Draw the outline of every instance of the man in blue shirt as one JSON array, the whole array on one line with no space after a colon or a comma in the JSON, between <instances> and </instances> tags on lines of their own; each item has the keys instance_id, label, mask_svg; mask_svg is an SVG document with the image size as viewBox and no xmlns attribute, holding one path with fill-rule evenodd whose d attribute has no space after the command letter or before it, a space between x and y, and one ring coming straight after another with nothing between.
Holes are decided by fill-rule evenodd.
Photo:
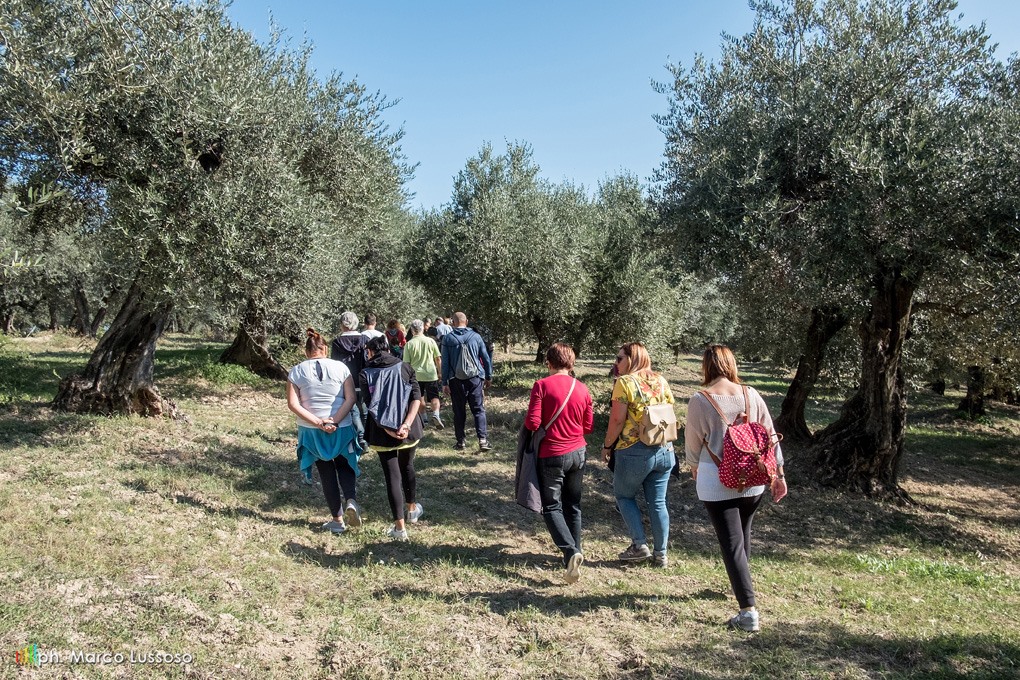
<instances>
[{"instance_id":1,"label":"man in blue shirt","mask_svg":"<svg viewBox=\"0 0 1020 680\"><path fill-rule=\"evenodd\" d=\"M467 316L462 312L455 312L452 331L444 336L441 343L442 373L441 379L444 392L451 397L456 441L455 450L466 450L465 437L466 413L468 406L472 412L480 451L488 451L492 448L487 439L487 424L484 406L484 390L491 385L492 369L491 360L480 335L467 327Z\"/></svg>"}]
</instances>

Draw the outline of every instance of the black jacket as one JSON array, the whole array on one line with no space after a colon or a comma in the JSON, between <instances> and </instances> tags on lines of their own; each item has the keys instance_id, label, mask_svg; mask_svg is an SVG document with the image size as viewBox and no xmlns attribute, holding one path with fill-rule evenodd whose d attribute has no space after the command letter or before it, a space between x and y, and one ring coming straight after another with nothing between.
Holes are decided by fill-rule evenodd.
<instances>
[{"instance_id":1,"label":"black jacket","mask_svg":"<svg viewBox=\"0 0 1020 680\"><path fill-rule=\"evenodd\" d=\"M367 361L365 347L367 341L365 336L359 334L342 335L335 337L331 345L331 359L343 362L350 371L358 388L358 378Z\"/></svg>"},{"instance_id":2,"label":"black jacket","mask_svg":"<svg viewBox=\"0 0 1020 680\"><path fill-rule=\"evenodd\" d=\"M385 429L377 424L373 415L369 409L368 419L366 431L366 439L369 444L382 447L396 447L408 441L420 440L423 435L424 425L420 408L418 415L412 422L407 440L401 440L393 438L386 433ZM421 389L415 377L415 369L391 353L380 353L367 362L366 369L375 368L382 368L400 364L402 377L411 387L407 408L416 401L421 399ZM367 375L363 370L358 376L357 382L366 405L371 403Z\"/></svg>"}]
</instances>

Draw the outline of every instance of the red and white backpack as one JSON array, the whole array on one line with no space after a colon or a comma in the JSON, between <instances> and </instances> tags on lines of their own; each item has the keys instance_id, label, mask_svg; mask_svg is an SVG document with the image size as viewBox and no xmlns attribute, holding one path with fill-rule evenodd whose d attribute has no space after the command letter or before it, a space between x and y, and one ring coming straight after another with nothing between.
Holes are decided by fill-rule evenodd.
<instances>
[{"instance_id":1,"label":"red and white backpack","mask_svg":"<svg viewBox=\"0 0 1020 680\"><path fill-rule=\"evenodd\" d=\"M782 435L770 432L762 423L750 421L748 414L750 404L748 388L743 384L744 412L736 417L733 423L728 422L724 413L707 391L702 390L700 394L712 405L722 420L726 428L723 439L723 448L721 460L711 449L706 438L704 444L712 459L718 467L720 481L724 486L741 492L748 487L771 484L776 475L777 467L775 452L775 444L782 439Z\"/></svg>"}]
</instances>

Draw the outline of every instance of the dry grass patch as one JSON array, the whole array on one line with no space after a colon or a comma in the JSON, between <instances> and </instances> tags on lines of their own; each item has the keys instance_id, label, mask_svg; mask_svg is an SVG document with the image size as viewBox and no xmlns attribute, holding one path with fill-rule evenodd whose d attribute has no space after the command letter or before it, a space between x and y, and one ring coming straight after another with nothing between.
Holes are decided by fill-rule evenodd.
<instances>
[{"instance_id":1,"label":"dry grass patch","mask_svg":"<svg viewBox=\"0 0 1020 680\"><path fill-rule=\"evenodd\" d=\"M541 520L510 503L513 446L531 382L540 375L524 354L505 357L489 402L495 451L485 454L454 452L452 429L426 435L418 456L419 496L427 511L406 545L385 540L388 512L381 471L373 455L363 457L359 493L367 519L363 530L335 537L317 530L327 513L320 489L301 485L296 468L294 423L284 404L282 386L212 367L219 345L174 336L156 352L161 387L189 416L176 422L54 414L46 405L49 374L67 374L85 354L62 339L10 343L0 356L11 395L0 409L0 588L0 643L7 651L4 676L58 677L305 678L479 677L612 678L747 678L1006 677L1019 671L1020 635L1007 623L1020 605L1017 411L998 406L987 425L961 425L947 417L954 400L917 395L923 418L911 423L903 484L923 505L902 509L811 486L804 452L788 450L791 497L780 505L765 504L756 523L753 563L764 627L757 637L731 633L720 626L734 608L714 537L690 481L671 481L671 568L623 565L614 559L626 542L605 468L591 461L584 502L587 566L578 585L563 586L560 566ZM192 654L192 663L181 666L52 666L19 672L10 662L14 651L32 643L49 650L162 651ZM600 405L593 445L605 426L608 362L585 358L578 367ZM697 362L688 356L666 370L679 400L695 390ZM747 366L744 373L777 408L781 383L767 367ZM819 398L817 417L834 414L837 398Z\"/></svg>"}]
</instances>

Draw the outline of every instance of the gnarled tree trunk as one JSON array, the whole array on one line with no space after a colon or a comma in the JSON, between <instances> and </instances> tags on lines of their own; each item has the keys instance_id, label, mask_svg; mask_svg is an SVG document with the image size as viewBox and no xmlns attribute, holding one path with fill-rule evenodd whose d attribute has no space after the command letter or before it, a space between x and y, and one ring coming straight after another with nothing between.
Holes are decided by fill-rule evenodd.
<instances>
[{"instance_id":1,"label":"gnarled tree trunk","mask_svg":"<svg viewBox=\"0 0 1020 680\"><path fill-rule=\"evenodd\" d=\"M547 326L544 320L536 317L532 317L531 321L534 333L538 343L538 346L536 351L535 362L540 364L545 361L545 354L548 348L551 344L548 334Z\"/></svg>"},{"instance_id":2,"label":"gnarled tree trunk","mask_svg":"<svg viewBox=\"0 0 1020 680\"><path fill-rule=\"evenodd\" d=\"M805 341L804 352L799 359L797 371L784 399L780 415L775 422L776 430L783 434L785 440L803 443L812 442L813 436L806 424L805 409L808 398L816 383L821 371L827 346L832 339L847 323L847 318L840 310L834 307L812 308L812 317Z\"/></svg>"},{"instance_id":3,"label":"gnarled tree trunk","mask_svg":"<svg viewBox=\"0 0 1020 680\"><path fill-rule=\"evenodd\" d=\"M986 414L984 399L987 383L987 377L983 366L977 365L968 366L967 394L958 406L959 410L964 412L968 418L973 419Z\"/></svg>"},{"instance_id":4,"label":"gnarled tree trunk","mask_svg":"<svg viewBox=\"0 0 1020 680\"><path fill-rule=\"evenodd\" d=\"M271 354L267 346L268 335L267 324L263 310L254 300L249 299L245 313L234 341L221 355L219 361L226 364L235 364L243 366L260 376L277 380L287 380L287 371Z\"/></svg>"},{"instance_id":5,"label":"gnarled tree trunk","mask_svg":"<svg viewBox=\"0 0 1020 680\"><path fill-rule=\"evenodd\" d=\"M898 486L898 473L902 456L907 407L902 359L903 344L908 335L912 298L917 286L897 269L883 269L876 275L870 311L859 327L862 349L861 384L857 393L844 404L840 418L817 434L813 448L815 459L815 477L823 484L878 496L889 495L910 503L910 497Z\"/></svg>"},{"instance_id":6,"label":"gnarled tree trunk","mask_svg":"<svg viewBox=\"0 0 1020 680\"><path fill-rule=\"evenodd\" d=\"M61 381L53 406L59 410L108 414L137 414L145 416L176 415L176 408L172 402L163 399L153 383L153 363L156 342L161 335L167 318L172 308L172 302L150 303L136 281L131 287L119 312L93 353L84 371L69 376Z\"/></svg>"}]
</instances>

